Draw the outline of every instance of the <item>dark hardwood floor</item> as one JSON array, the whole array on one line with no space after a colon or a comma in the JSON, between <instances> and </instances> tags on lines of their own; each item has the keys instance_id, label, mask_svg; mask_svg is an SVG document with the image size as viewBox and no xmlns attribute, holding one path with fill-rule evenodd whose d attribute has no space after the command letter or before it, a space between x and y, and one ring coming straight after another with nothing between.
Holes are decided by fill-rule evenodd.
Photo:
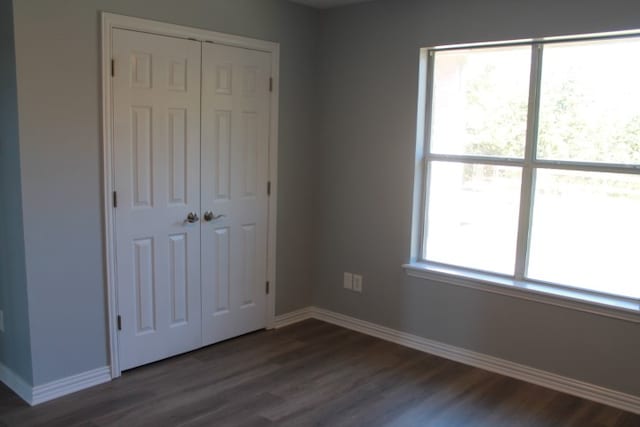
<instances>
[{"instance_id":1,"label":"dark hardwood floor","mask_svg":"<svg viewBox=\"0 0 640 427\"><path fill-rule=\"evenodd\" d=\"M126 372L120 379L31 408L0 383L0 426L285 426L633 426L640 427L640 416L426 354L315 320L309 320L279 330L258 332L174 358Z\"/></svg>"}]
</instances>

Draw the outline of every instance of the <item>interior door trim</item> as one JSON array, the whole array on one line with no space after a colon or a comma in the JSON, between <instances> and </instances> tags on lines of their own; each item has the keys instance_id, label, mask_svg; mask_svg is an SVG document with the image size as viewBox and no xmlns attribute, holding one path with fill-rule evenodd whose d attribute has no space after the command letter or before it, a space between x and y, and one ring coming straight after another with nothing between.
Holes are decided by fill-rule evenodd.
<instances>
[{"instance_id":1,"label":"interior door trim","mask_svg":"<svg viewBox=\"0 0 640 427\"><path fill-rule=\"evenodd\" d=\"M114 206L113 193L114 189L113 180L114 173L113 164L113 97L111 84L112 34L114 29L123 29L179 38L192 39L199 41L268 52L271 56L272 91L270 98L270 113L268 155L268 177L270 184L270 195L268 203L267 244L267 279L270 284L270 291L267 297L267 315L266 324L269 329L274 327L275 314L276 278L276 237L278 184L277 177L279 82L279 43L272 42L154 21L109 13L101 12L102 28L101 40L102 118L103 174L103 210L105 265L105 275L107 286L107 301L109 348L110 355L109 360L112 379L120 376L119 351L117 320L118 313L117 300Z\"/></svg>"}]
</instances>

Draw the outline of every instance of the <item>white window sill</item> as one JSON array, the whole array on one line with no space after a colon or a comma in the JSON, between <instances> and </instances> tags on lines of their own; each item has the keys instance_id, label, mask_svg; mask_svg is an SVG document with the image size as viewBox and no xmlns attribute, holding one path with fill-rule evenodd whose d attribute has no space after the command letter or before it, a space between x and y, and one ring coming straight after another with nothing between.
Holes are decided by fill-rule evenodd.
<instances>
[{"instance_id":1,"label":"white window sill","mask_svg":"<svg viewBox=\"0 0 640 427\"><path fill-rule=\"evenodd\" d=\"M474 272L463 269L422 262L415 262L402 266L408 276L436 281L529 300L568 308L634 322L640 324L640 302L613 296L606 296L578 290L566 289L538 283L519 281L485 273Z\"/></svg>"}]
</instances>

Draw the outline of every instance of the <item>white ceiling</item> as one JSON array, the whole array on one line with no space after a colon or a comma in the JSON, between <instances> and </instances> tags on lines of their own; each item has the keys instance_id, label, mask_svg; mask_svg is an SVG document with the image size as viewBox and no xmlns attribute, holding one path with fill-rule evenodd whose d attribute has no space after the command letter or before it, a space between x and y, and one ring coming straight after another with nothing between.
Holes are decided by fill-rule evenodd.
<instances>
[{"instance_id":1,"label":"white ceiling","mask_svg":"<svg viewBox=\"0 0 640 427\"><path fill-rule=\"evenodd\" d=\"M323 9L335 7L342 6L350 4L363 2L372 0L289 0L297 3L302 4L313 7Z\"/></svg>"}]
</instances>

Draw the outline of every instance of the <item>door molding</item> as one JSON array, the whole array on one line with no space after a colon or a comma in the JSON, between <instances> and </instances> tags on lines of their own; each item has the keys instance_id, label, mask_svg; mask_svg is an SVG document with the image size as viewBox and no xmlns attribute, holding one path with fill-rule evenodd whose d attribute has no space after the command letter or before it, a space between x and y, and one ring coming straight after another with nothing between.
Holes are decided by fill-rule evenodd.
<instances>
[{"instance_id":1,"label":"door molding","mask_svg":"<svg viewBox=\"0 0 640 427\"><path fill-rule=\"evenodd\" d=\"M117 328L117 320L118 310L117 303L115 233L115 217L112 202L114 169L113 168L113 101L111 79L112 35L113 29L123 29L179 38L189 39L267 52L271 54L271 73L273 84L270 99L270 111L268 157L268 178L271 184L271 191L268 204L267 239L267 279L270 284L270 291L267 297L267 313L266 324L268 329L273 328L275 321L276 271L276 237L278 185L277 178L279 84L279 47L278 43L166 23L102 12L101 68L102 74L102 116L104 211L104 241L106 270L108 326L111 377L115 378L121 375L119 360L119 346Z\"/></svg>"}]
</instances>

